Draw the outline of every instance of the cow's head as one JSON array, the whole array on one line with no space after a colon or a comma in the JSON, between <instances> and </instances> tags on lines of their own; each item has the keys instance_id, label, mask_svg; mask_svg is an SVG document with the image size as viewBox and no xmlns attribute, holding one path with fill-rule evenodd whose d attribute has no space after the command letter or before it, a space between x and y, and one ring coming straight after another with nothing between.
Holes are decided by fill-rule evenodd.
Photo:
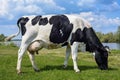
<instances>
[{"instance_id":1,"label":"cow's head","mask_svg":"<svg viewBox=\"0 0 120 80\"><path fill-rule=\"evenodd\" d=\"M108 54L107 50L103 49L104 50L96 50L95 53L95 59L98 66L101 70L107 70L108 68Z\"/></svg>"},{"instance_id":2,"label":"cow's head","mask_svg":"<svg viewBox=\"0 0 120 80\"><path fill-rule=\"evenodd\" d=\"M86 45L86 50L90 52L95 52L95 59L98 66L101 70L107 70L108 68L108 52L102 44L96 35L93 29L91 28L84 28L83 32L85 37L84 43L85 41Z\"/></svg>"}]
</instances>

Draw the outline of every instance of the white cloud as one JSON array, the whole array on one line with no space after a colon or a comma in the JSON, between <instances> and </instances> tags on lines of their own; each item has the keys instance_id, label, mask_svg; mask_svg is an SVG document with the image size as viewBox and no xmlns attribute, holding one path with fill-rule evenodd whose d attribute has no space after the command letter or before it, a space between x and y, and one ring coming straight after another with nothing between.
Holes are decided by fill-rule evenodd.
<instances>
[{"instance_id":1,"label":"white cloud","mask_svg":"<svg viewBox=\"0 0 120 80\"><path fill-rule=\"evenodd\" d=\"M46 5L44 6L48 6L46 7L52 9L56 10L60 10L64 11L66 9L63 7L59 6L52 0L43 0L45 1L41 0L37 0L40 2L44 4Z\"/></svg>"},{"instance_id":2,"label":"white cloud","mask_svg":"<svg viewBox=\"0 0 120 80\"><path fill-rule=\"evenodd\" d=\"M111 12L120 10L120 5L117 1L113 0L105 0L107 1L103 0L78 0L77 4L81 9L83 11L93 11L106 12Z\"/></svg>"},{"instance_id":3,"label":"white cloud","mask_svg":"<svg viewBox=\"0 0 120 80\"><path fill-rule=\"evenodd\" d=\"M0 0L1 5L0 10L0 17L4 18L5 19L11 20L20 14L25 14L23 15L30 14L45 14L45 11L48 10L55 10L56 12L56 10L60 11L64 11L66 9L63 7L59 6L52 0Z\"/></svg>"},{"instance_id":4,"label":"white cloud","mask_svg":"<svg viewBox=\"0 0 120 80\"><path fill-rule=\"evenodd\" d=\"M1 29L3 28L6 29L14 29L18 28L17 25L0 25Z\"/></svg>"},{"instance_id":5,"label":"white cloud","mask_svg":"<svg viewBox=\"0 0 120 80\"><path fill-rule=\"evenodd\" d=\"M28 4L37 3L47 4L54 5L56 3L52 0L24 0L24 2Z\"/></svg>"},{"instance_id":6,"label":"white cloud","mask_svg":"<svg viewBox=\"0 0 120 80\"><path fill-rule=\"evenodd\" d=\"M108 21L109 23L107 24L119 25L120 25L120 18L118 17L117 17L113 19L109 18Z\"/></svg>"},{"instance_id":7,"label":"white cloud","mask_svg":"<svg viewBox=\"0 0 120 80\"><path fill-rule=\"evenodd\" d=\"M43 14L44 13L42 9L39 7L35 5L20 6L21 5L17 6L14 10L16 11L14 12L26 13L24 14L29 13L35 13L33 14L38 13Z\"/></svg>"},{"instance_id":8,"label":"white cloud","mask_svg":"<svg viewBox=\"0 0 120 80\"><path fill-rule=\"evenodd\" d=\"M118 9L116 10L120 10L120 6L117 2L113 2L110 6L109 9L112 11Z\"/></svg>"},{"instance_id":9,"label":"white cloud","mask_svg":"<svg viewBox=\"0 0 120 80\"><path fill-rule=\"evenodd\" d=\"M0 8L0 16L1 18L8 17L6 18L10 20L13 19L13 15L9 13L9 8L10 10L9 5L9 0L0 0L1 5Z\"/></svg>"},{"instance_id":10,"label":"white cloud","mask_svg":"<svg viewBox=\"0 0 120 80\"><path fill-rule=\"evenodd\" d=\"M8 10L8 5L6 1L4 0L2 1L0 1L1 5L0 10L0 16L3 16L8 13L7 12L6 10Z\"/></svg>"},{"instance_id":11,"label":"white cloud","mask_svg":"<svg viewBox=\"0 0 120 80\"><path fill-rule=\"evenodd\" d=\"M96 1L97 0L79 0L78 2L78 6L82 7L89 6L93 6Z\"/></svg>"},{"instance_id":12,"label":"white cloud","mask_svg":"<svg viewBox=\"0 0 120 80\"><path fill-rule=\"evenodd\" d=\"M81 15L80 16L85 18L86 19L90 22L91 22L91 24L95 27L100 28L101 27L105 27L118 26L120 25L120 18L119 17L113 18L107 18L106 16L102 15L98 15L92 12L83 12L79 14Z\"/></svg>"},{"instance_id":13,"label":"white cloud","mask_svg":"<svg viewBox=\"0 0 120 80\"><path fill-rule=\"evenodd\" d=\"M71 4L72 4L76 3L73 1L68 2Z\"/></svg>"},{"instance_id":14,"label":"white cloud","mask_svg":"<svg viewBox=\"0 0 120 80\"><path fill-rule=\"evenodd\" d=\"M105 12L106 10L106 12L110 11L108 12L119 11L120 10L120 6L117 2L113 2L110 4L105 5L107 4L101 4L100 10Z\"/></svg>"}]
</instances>

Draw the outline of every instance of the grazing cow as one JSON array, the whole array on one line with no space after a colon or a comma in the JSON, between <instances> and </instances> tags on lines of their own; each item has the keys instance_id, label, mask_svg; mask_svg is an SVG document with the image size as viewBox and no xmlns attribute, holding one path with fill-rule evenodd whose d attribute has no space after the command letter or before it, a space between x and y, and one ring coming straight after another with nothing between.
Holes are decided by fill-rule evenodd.
<instances>
[{"instance_id":1,"label":"grazing cow","mask_svg":"<svg viewBox=\"0 0 120 80\"><path fill-rule=\"evenodd\" d=\"M17 24L19 28L19 32L7 38L9 40L14 37L18 35L20 32L21 31L22 36L22 40L21 45L18 52L17 71L19 74L21 71L21 63L23 55L27 49L29 53L30 60L35 71L39 71L39 70L35 64L34 59L34 52L38 53L38 49L39 50L43 48L52 49L59 48L63 46L67 46L66 49L66 55L64 65L64 67L67 67L68 59L71 52L72 54L72 56L75 73L81 71L78 69L77 62L77 53L79 42L83 42L85 43L87 48L86 50L90 52L95 52L95 58L96 62L101 70L105 70L108 69L108 53L104 47L99 40L91 26L87 21L79 17L79 15L48 15L40 16L42 15L37 16L33 16L33 15L31 16L24 16L19 19L17 23Z\"/></svg>"}]
</instances>

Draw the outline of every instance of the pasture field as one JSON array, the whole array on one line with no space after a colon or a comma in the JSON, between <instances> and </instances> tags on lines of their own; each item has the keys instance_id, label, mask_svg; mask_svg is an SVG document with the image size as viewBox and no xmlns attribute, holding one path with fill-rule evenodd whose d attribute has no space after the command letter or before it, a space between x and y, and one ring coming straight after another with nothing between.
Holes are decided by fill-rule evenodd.
<instances>
[{"instance_id":1,"label":"pasture field","mask_svg":"<svg viewBox=\"0 0 120 80\"><path fill-rule=\"evenodd\" d=\"M40 69L40 72L34 72L34 71L31 66L31 64L29 58L27 54L24 55L22 63L22 69L23 73L20 75L19 76L16 72L17 54L18 48L13 46L14 47L8 46L0 46L0 80L120 80L120 50L112 50L110 55L109 53L109 70L103 71L99 70L92 55L93 54L91 54L87 52L85 53L79 52L78 57L78 63L79 69L82 71L79 73L75 73L73 69L73 66L71 56L69 59L68 67L65 69L62 68L63 62L64 62L65 50L64 48L56 49L52 50L48 50L44 49L40 51L38 55L36 53L36 57L35 57L37 64Z\"/></svg>"}]
</instances>

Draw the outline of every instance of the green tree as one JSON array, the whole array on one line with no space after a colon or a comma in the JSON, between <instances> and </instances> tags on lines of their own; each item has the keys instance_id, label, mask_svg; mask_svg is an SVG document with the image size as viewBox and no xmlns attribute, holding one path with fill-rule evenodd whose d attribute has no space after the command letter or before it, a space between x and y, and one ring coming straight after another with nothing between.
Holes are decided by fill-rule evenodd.
<instances>
[{"instance_id":1,"label":"green tree","mask_svg":"<svg viewBox=\"0 0 120 80\"><path fill-rule=\"evenodd\" d=\"M96 32L97 35L101 42L106 42L104 43L112 42L116 42L115 34L111 32L110 32L106 34L104 34L100 32Z\"/></svg>"},{"instance_id":2,"label":"green tree","mask_svg":"<svg viewBox=\"0 0 120 80\"><path fill-rule=\"evenodd\" d=\"M103 35L101 32L96 32L97 36L100 40L101 41L102 41Z\"/></svg>"},{"instance_id":3,"label":"green tree","mask_svg":"<svg viewBox=\"0 0 120 80\"><path fill-rule=\"evenodd\" d=\"M0 41L4 41L4 40L6 37L5 38L4 34L0 34Z\"/></svg>"},{"instance_id":4,"label":"green tree","mask_svg":"<svg viewBox=\"0 0 120 80\"><path fill-rule=\"evenodd\" d=\"M116 35L116 39L118 40L116 40L119 44L120 42L120 26L118 26L118 29Z\"/></svg>"},{"instance_id":5,"label":"green tree","mask_svg":"<svg viewBox=\"0 0 120 80\"><path fill-rule=\"evenodd\" d=\"M109 41L109 36L110 35L106 34L104 36L103 34L102 42L108 43Z\"/></svg>"}]
</instances>

